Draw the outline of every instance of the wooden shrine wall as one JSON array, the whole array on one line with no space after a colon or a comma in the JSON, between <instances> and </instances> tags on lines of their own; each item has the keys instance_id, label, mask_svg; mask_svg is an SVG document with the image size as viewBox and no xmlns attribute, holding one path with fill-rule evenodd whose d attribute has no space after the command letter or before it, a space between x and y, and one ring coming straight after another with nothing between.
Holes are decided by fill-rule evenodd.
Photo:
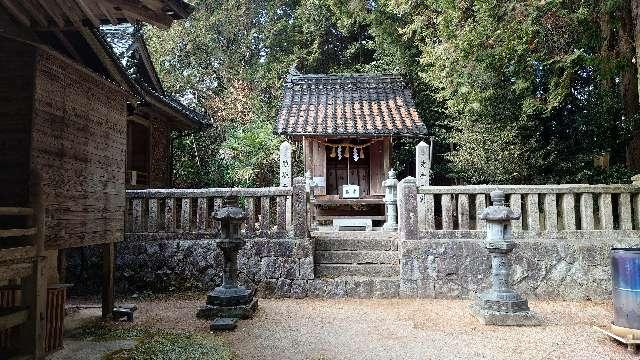
<instances>
[{"instance_id":1,"label":"wooden shrine wall","mask_svg":"<svg viewBox=\"0 0 640 360\"><path fill-rule=\"evenodd\" d=\"M386 179L391 166L391 153L392 145L390 137L385 137L380 141L375 142L368 148L369 167L368 171L369 181L368 187L371 195L384 195L384 190L381 183ZM326 147L322 144L307 137L303 138L305 171L310 170L313 177L323 177L325 182L325 186L316 188L316 195L327 195L327 186L329 181L327 171L327 158ZM350 175L354 178L364 176L364 172L360 173L354 172ZM359 179L358 184L366 182ZM318 138L324 142L327 138Z\"/></svg>"},{"instance_id":2,"label":"wooden shrine wall","mask_svg":"<svg viewBox=\"0 0 640 360\"><path fill-rule=\"evenodd\" d=\"M169 146L169 130L167 122L163 119L157 118L153 120L151 132L151 162L150 167L151 171L150 178L150 188L163 188L169 186L170 182L169 164L168 162L171 156Z\"/></svg>"},{"instance_id":3,"label":"wooden shrine wall","mask_svg":"<svg viewBox=\"0 0 640 360\"><path fill-rule=\"evenodd\" d=\"M315 178L324 178L325 186L318 186L315 191L315 195L326 195L326 150L324 145L316 141L314 141L310 138L304 138L303 142L305 161L305 171L311 171L312 176ZM319 140L325 140L324 138Z\"/></svg>"},{"instance_id":4,"label":"wooden shrine wall","mask_svg":"<svg viewBox=\"0 0 640 360\"><path fill-rule=\"evenodd\" d=\"M381 183L385 180L390 169L391 157L391 148L392 146L390 137L386 137L381 141L375 142L370 147L370 190L372 195L384 195L384 190Z\"/></svg>"},{"instance_id":5,"label":"wooden shrine wall","mask_svg":"<svg viewBox=\"0 0 640 360\"><path fill-rule=\"evenodd\" d=\"M32 46L28 46L23 42L0 36L0 170L0 206L27 206L28 202L30 155L29 157L30 139L30 132L32 109L34 80L33 73L36 49Z\"/></svg>"},{"instance_id":6,"label":"wooden shrine wall","mask_svg":"<svg viewBox=\"0 0 640 360\"><path fill-rule=\"evenodd\" d=\"M126 101L124 91L82 67L56 54L40 49L37 53L35 72L35 85L32 132L32 166L41 173L43 198L46 209L46 248L64 248L119 241L123 238L125 198L126 124Z\"/></svg>"}]
</instances>

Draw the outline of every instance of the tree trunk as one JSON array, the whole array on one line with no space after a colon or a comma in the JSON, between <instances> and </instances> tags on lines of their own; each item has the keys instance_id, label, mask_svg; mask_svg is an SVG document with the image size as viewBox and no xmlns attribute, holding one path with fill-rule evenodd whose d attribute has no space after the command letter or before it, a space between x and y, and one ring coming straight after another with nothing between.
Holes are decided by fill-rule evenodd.
<instances>
[{"instance_id":1,"label":"tree trunk","mask_svg":"<svg viewBox=\"0 0 640 360\"><path fill-rule=\"evenodd\" d=\"M640 110L640 101L638 85L638 54L640 54L640 0L633 0L629 2L625 1L622 2L620 31L619 33L618 46L621 58L625 60L626 66L621 74L622 80L622 92L625 118L634 120L633 126L634 130L627 152L627 162L629 167L634 170L640 171L640 130L637 123L636 118Z\"/></svg>"}]
</instances>

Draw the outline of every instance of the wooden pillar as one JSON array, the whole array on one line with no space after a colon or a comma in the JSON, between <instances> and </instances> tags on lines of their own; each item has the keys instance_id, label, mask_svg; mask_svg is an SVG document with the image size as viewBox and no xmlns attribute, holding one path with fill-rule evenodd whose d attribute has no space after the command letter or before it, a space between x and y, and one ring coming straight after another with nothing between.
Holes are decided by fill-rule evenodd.
<instances>
[{"instance_id":1,"label":"wooden pillar","mask_svg":"<svg viewBox=\"0 0 640 360\"><path fill-rule=\"evenodd\" d=\"M102 318L105 319L110 316L114 305L114 284L115 252L115 243L107 243L102 245L103 247L103 282L102 305Z\"/></svg>"}]
</instances>

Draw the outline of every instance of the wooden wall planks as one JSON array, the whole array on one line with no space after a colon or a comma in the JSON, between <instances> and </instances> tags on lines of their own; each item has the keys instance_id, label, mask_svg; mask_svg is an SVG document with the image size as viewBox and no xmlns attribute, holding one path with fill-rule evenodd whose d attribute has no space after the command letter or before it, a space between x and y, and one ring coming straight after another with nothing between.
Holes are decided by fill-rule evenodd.
<instances>
[{"instance_id":1,"label":"wooden wall planks","mask_svg":"<svg viewBox=\"0 0 640 360\"><path fill-rule=\"evenodd\" d=\"M1 38L0 43L0 169L4 170L0 172L0 206L28 206L28 186L30 159L29 155L30 141L30 133L34 82L33 71L35 64L36 48L27 46L23 42Z\"/></svg>"},{"instance_id":2,"label":"wooden wall planks","mask_svg":"<svg viewBox=\"0 0 640 360\"><path fill-rule=\"evenodd\" d=\"M126 126L126 99L123 90L76 64L53 53L29 44L17 42L17 47L33 48L34 66L30 70L35 83L33 88L20 89L20 93L29 92L33 99L31 126L31 167L41 174L43 199L47 215L46 247L50 249L114 242L122 240L124 229Z\"/></svg>"}]
</instances>

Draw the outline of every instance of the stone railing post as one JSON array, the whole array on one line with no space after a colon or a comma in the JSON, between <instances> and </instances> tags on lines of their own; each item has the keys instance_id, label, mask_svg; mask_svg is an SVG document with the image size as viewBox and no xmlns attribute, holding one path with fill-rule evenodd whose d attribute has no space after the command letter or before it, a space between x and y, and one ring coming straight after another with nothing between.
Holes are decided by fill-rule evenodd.
<instances>
[{"instance_id":1,"label":"stone railing post","mask_svg":"<svg viewBox=\"0 0 640 360\"><path fill-rule=\"evenodd\" d=\"M417 191L416 178L408 177L399 182L398 187L398 228L400 236L400 240L418 240L419 238L417 207Z\"/></svg>"},{"instance_id":2,"label":"stone railing post","mask_svg":"<svg viewBox=\"0 0 640 360\"><path fill-rule=\"evenodd\" d=\"M416 146L416 181L418 187L431 185L429 180L431 163L430 154L430 146L422 141ZM427 218L429 215L428 203L426 194L418 194L418 216L420 229L427 229Z\"/></svg>"},{"instance_id":3,"label":"stone railing post","mask_svg":"<svg viewBox=\"0 0 640 360\"><path fill-rule=\"evenodd\" d=\"M315 199L315 189L317 184L314 181L310 171L305 172L305 190L308 196L307 202L308 206L308 214L307 221L310 227L310 231L314 231L318 229L318 223L316 217L316 210L314 204L312 203Z\"/></svg>"},{"instance_id":4,"label":"stone railing post","mask_svg":"<svg viewBox=\"0 0 640 360\"><path fill-rule=\"evenodd\" d=\"M292 187L292 166L291 151L291 147L290 143L285 141L280 146L279 152L280 158L280 187ZM292 206L291 199L287 197L286 204L286 225L288 229L291 225L291 212Z\"/></svg>"},{"instance_id":5,"label":"stone railing post","mask_svg":"<svg viewBox=\"0 0 640 360\"><path fill-rule=\"evenodd\" d=\"M386 211L385 210L386 220L383 229L390 231L395 231L398 229L397 218L397 192L398 182L395 171L391 169L388 174L388 179L383 182L383 186L385 190L385 197L384 199Z\"/></svg>"},{"instance_id":6,"label":"stone railing post","mask_svg":"<svg viewBox=\"0 0 640 360\"><path fill-rule=\"evenodd\" d=\"M293 181L292 198L292 208L293 232L295 239L302 239L308 237L307 212L307 198L304 178L300 177L296 177Z\"/></svg>"}]
</instances>

